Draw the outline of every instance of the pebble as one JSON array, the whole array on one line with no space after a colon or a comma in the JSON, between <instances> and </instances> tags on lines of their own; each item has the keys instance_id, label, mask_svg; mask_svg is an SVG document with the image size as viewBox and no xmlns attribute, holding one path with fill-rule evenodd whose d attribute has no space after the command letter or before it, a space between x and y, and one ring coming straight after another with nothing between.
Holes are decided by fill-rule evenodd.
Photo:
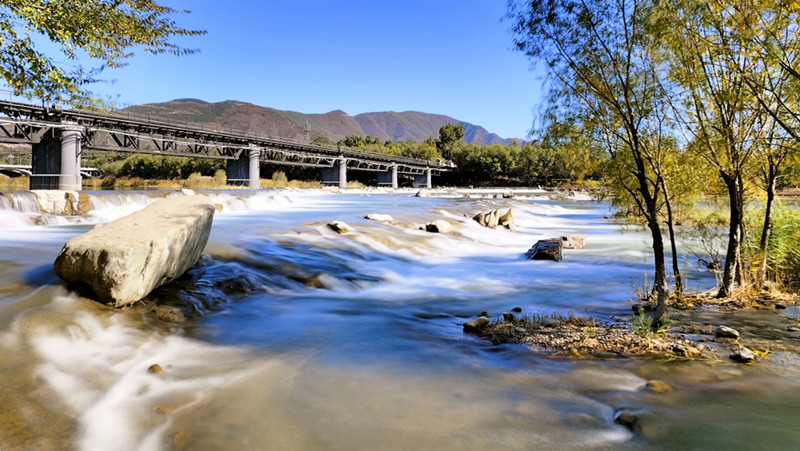
<instances>
[{"instance_id":1,"label":"pebble","mask_svg":"<svg viewBox=\"0 0 800 451\"><path fill-rule=\"evenodd\" d=\"M512 323L516 322L516 317L513 313L507 312L503 312L503 316L504 322L508 322Z\"/></svg>"},{"instance_id":2,"label":"pebble","mask_svg":"<svg viewBox=\"0 0 800 451\"><path fill-rule=\"evenodd\" d=\"M158 305L154 310L157 317L161 320L167 322L173 322L177 323L184 322L186 319L184 314L182 310L176 307L167 305Z\"/></svg>"},{"instance_id":3,"label":"pebble","mask_svg":"<svg viewBox=\"0 0 800 451\"><path fill-rule=\"evenodd\" d=\"M714 333L716 337L721 338L730 338L737 339L740 337L740 333L734 329L724 325L720 325L715 329Z\"/></svg>"},{"instance_id":4,"label":"pebble","mask_svg":"<svg viewBox=\"0 0 800 451\"><path fill-rule=\"evenodd\" d=\"M653 379L655 380L650 380L646 383L646 387L651 391L655 393L665 393L673 391L673 387L664 381Z\"/></svg>"},{"instance_id":5,"label":"pebble","mask_svg":"<svg viewBox=\"0 0 800 451\"><path fill-rule=\"evenodd\" d=\"M148 367L148 372L152 374L159 374L163 372L163 371L162 367L158 364L153 364Z\"/></svg>"},{"instance_id":6,"label":"pebble","mask_svg":"<svg viewBox=\"0 0 800 451\"><path fill-rule=\"evenodd\" d=\"M754 352L747 348L743 348L730 355L730 358L735 361L742 363L750 363L756 360L756 356Z\"/></svg>"}]
</instances>

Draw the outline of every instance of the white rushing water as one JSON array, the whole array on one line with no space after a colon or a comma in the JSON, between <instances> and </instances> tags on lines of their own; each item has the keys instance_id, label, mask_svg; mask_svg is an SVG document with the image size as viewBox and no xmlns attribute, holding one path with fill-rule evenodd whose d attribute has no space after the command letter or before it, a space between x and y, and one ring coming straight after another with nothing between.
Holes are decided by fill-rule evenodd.
<instances>
[{"instance_id":1,"label":"white rushing water","mask_svg":"<svg viewBox=\"0 0 800 451\"><path fill-rule=\"evenodd\" d=\"M42 214L1 203L3 221L14 216L21 221L0 222L0 349L4 396L14 427L0 428L0 439L11 448L40 449L68 448L89 449L608 449L658 446L704 447L707 435L725 443L734 415L724 414L706 422L706 436L690 428L714 395L692 397L691 393L733 390L740 383L756 392L748 377L772 381L775 373L750 373L721 364L716 368L690 363L668 367L649 362L553 359L516 345L495 346L463 333L460 324L485 310L496 316L517 306L528 312L622 315L629 311L630 285L649 270L647 234L609 223L609 206L586 198L552 199L541 190L526 190L506 199L496 199L488 192L435 192L432 198L415 198L412 191L362 190L337 195L320 189L204 192L219 206L205 258L186 277L153 293L151 301L184 309L187 322L165 323L152 314L153 303L141 303L116 312L68 290L52 273L52 261L66 239L140 208L169 193L89 192L92 209L87 215L38 225L30 218ZM586 234L587 248L567 251L561 263L524 260L523 254L536 240L571 233ZM761 392L756 396L733 397L725 401L746 410L746 420L764 414L767 405L783 409L790 401ZM479 211L514 209L516 231L483 228L470 218ZM672 397L656 398L642 390L647 379L658 376L684 389ZM625 409L639 412L650 429L633 432L612 422L616 411ZM708 288L713 278L694 271L694 261L682 261L691 288ZM433 219L445 219L455 227L452 234L430 234L418 228ZM797 439L797 433L775 431L792 417L782 415L763 434ZM356 231L339 235L324 224L335 219L349 223ZM390 214L391 223L365 220L368 213ZM147 371L155 363L163 372Z\"/></svg>"}]
</instances>

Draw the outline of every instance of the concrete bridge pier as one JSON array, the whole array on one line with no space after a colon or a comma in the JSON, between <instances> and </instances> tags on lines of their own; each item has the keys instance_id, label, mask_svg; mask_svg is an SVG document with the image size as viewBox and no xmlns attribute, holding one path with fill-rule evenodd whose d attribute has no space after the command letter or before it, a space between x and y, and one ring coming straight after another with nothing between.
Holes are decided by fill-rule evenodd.
<instances>
[{"instance_id":1,"label":"concrete bridge pier","mask_svg":"<svg viewBox=\"0 0 800 451\"><path fill-rule=\"evenodd\" d=\"M420 174L414 176L414 187L419 188L426 188L430 189L433 188L432 181L432 171L430 168L426 168L424 173Z\"/></svg>"},{"instance_id":2,"label":"concrete bridge pier","mask_svg":"<svg viewBox=\"0 0 800 451\"><path fill-rule=\"evenodd\" d=\"M347 187L347 158L339 158L334 166L322 168L321 180L324 185L336 185L343 190Z\"/></svg>"},{"instance_id":3,"label":"concrete bridge pier","mask_svg":"<svg viewBox=\"0 0 800 451\"><path fill-rule=\"evenodd\" d=\"M241 153L238 159L228 159L226 165L226 184L236 186L247 186L255 189L260 188L260 149L255 148Z\"/></svg>"},{"instance_id":4,"label":"concrete bridge pier","mask_svg":"<svg viewBox=\"0 0 800 451\"><path fill-rule=\"evenodd\" d=\"M61 129L57 139L37 143L32 145L32 159L31 163L32 171L29 187L32 190L42 189L81 190L82 184L82 177L80 171L81 142L85 129L81 127L69 127Z\"/></svg>"},{"instance_id":5,"label":"concrete bridge pier","mask_svg":"<svg viewBox=\"0 0 800 451\"><path fill-rule=\"evenodd\" d=\"M398 171L397 164L393 164L388 171L384 172L377 172L377 182L378 186L390 186L395 189L398 188Z\"/></svg>"}]
</instances>

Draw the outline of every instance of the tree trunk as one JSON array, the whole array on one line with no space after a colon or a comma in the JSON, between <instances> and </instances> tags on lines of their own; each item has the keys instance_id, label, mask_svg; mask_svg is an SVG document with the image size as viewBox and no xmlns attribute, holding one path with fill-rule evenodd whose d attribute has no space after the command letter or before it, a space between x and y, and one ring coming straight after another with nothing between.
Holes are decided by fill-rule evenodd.
<instances>
[{"instance_id":1,"label":"tree trunk","mask_svg":"<svg viewBox=\"0 0 800 451\"><path fill-rule=\"evenodd\" d=\"M773 207L776 189L777 171L773 159L770 158L767 174L766 187L767 197L765 209L764 219L759 247L761 261L759 281L762 288L766 287L768 280L768 247L773 225Z\"/></svg>"},{"instance_id":2,"label":"tree trunk","mask_svg":"<svg viewBox=\"0 0 800 451\"><path fill-rule=\"evenodd\" d=\"M664 196L665 204L667 211L667 222L672 258L672 267L675 283L675 295L678 300L682 297L682 278L680 273L674 227L674 222L669 192L668 192L665 180L662 177L661 184Z\"/></svg>"},{"instance_id":3,"label":"tree trunk","mask_svg":"<svg viewBox=\"0 0 800 451\"><path fill-rule=\"evenodd\" d=\"M737 277L738 265L741 261L740 257L741 253L741 236L743 216L743 207L742 190L739 189L739 180L736 176L731 176L724 172L721 174L729 193L730 207L729 234L721 287L717 294L717 298L724 298L730 296L734 290Z\"/></svg>"}]
</instances>

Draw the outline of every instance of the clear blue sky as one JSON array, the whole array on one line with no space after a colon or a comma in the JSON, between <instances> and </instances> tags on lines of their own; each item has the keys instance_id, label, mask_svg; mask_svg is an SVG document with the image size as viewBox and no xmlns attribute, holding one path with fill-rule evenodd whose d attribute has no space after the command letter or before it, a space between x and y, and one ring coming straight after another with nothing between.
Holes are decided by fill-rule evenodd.
<instances>
[{"instance_id":1,"label":"clear blue sky","mask_svg":"<svg viewBox=\"0 0 800 451\"><path fill-rule=\"evenodd\" d=\"M324 0L274 1L164 0L170 6L190 9L193 13L175 17L182 26L207 30L208 34L178 41L187 47L199 49L197 54L183 57L136 55L125 68L106 71L103 77L114 82L97 86L95 92L114 96L121 105L157 102L189 97L209 101L238 100L274 108L321 114L338 108L352 115L365 112L413 110L448 115L483 127L505 138L527 136L541 101L542 78L530 70L530 63L522 53L512 50L513 41L508 22L503 20L506 0L404 0L400 1Z\"/></svg>"}]
</instances>

